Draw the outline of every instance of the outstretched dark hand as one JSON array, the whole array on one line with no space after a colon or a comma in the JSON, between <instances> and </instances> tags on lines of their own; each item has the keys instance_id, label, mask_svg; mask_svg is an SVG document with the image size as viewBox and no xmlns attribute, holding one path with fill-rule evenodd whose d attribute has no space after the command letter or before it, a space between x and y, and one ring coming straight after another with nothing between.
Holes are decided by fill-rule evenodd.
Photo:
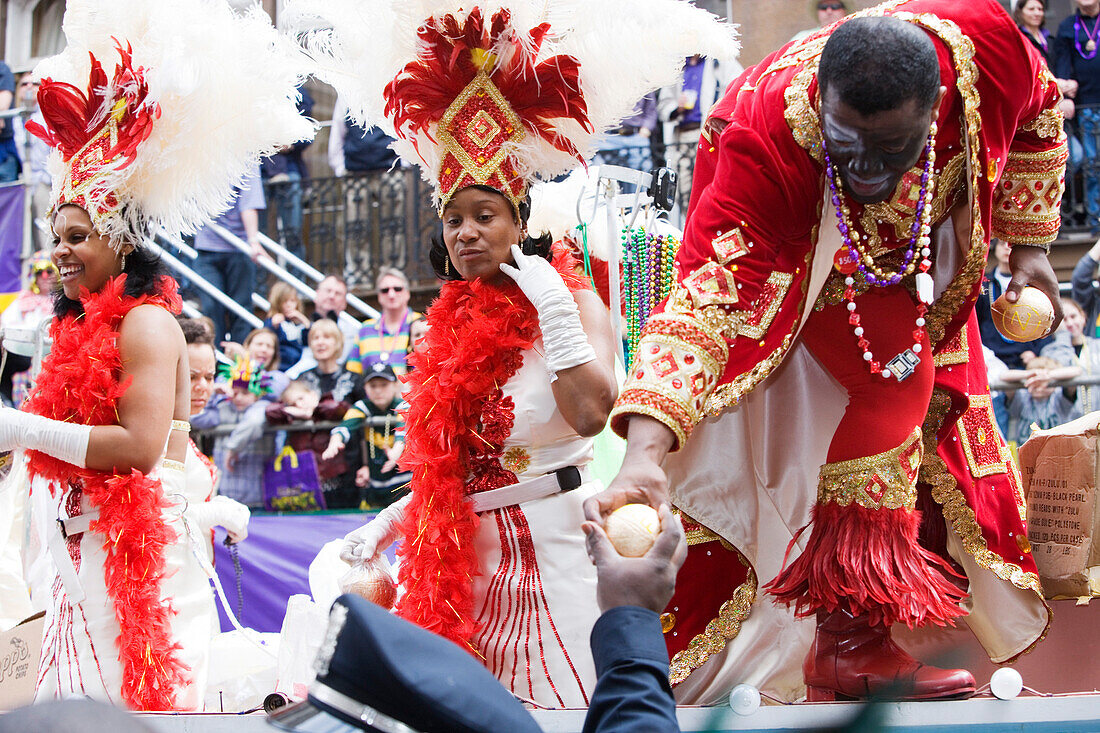
<instances>
[{"instance_id":1,"label":"outstretched dark hand","mask_svg":"<svg viewBox=\"0 0 1100 733\"><path fill-rule=\"evenodd\" d=\"M582 528L586 535L586 550L597 571L597 599L601 611L620 606L640 606L660 614L672 598L676 576L687 556L687 544L683 529L667 503L659 506L660 531L654 544L644 556L635 558L624 557L618 554L602 527L604 516L599 523L592 521L583 522Z\"/></svg>"}]
</instances>

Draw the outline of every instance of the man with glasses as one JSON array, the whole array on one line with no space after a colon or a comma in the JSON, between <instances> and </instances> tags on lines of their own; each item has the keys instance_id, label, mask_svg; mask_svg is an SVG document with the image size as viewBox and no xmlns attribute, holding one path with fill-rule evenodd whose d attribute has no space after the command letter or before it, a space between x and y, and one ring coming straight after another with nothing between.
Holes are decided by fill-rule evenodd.
<instances>
[{"instance_id":1,"label":"man with glasses","mask_svg":"<svg viewBox=\"0 0 1100 733\"><path fill-rule=\"evenodd\" d=\"M817 27L801 31L791 38L792 42L801 40L844 17L851 12L847 0L812 0L810 13L817 18Z\"/></svg>"},{"instance_id":2,"label":"man with glasses","mask_svg":"<svg viewBox=\"0 0 1100 733\"><path fill-rule=\"evenodd\" d=\"M409 282L402 270L386 267L380 270L376 283L381 316L365 321L359 333L347 364L348 370L360 373L368 372L374 364L383 364L391 366L399 377L407 371L406 360L409 344L410 325L423 316L408 307L410 296Z\"/></svg>"}]
</instances>

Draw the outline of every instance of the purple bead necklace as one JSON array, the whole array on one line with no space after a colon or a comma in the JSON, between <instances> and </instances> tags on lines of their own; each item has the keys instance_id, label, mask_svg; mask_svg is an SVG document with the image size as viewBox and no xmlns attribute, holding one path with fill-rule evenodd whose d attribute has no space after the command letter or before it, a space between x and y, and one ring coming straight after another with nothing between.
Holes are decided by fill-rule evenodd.
<instances>
[{"instance_id":1,"label":"purple bead necklace","mask_svg":"<svg viewBox=\"0 0 1100 733\"><path fill-rule=\"evenodd\" d=\"M851 274L846 277L844 298L849 315L849 321L865 360L873 374L880 374L885 378L898 377L899 381L912 372L912 368L918 360L925 334L925 316L932 301L932 279L928 272L931 266L930 229L931 203L935 186L933 175L935 159L935 138L938 125L933 121L930 127L925 153L925 163L921 178L921 186L914 221L910 230L910 240L900 268L895 272L888 272L880 268L869 253L860 248L860 236L851 223L850 212L841 195L842 184L823 140L822 145L831 197L838 221L837 226L849 255L868 284L877 287L893 286L918 269L916 280L918 298L916 328L913 333L914 343L909 352L903 352L885 366L875 360L862 326L855 301L855 279ZM921 255L918 264L917 252Z\"/></svg>"}]
</instances>

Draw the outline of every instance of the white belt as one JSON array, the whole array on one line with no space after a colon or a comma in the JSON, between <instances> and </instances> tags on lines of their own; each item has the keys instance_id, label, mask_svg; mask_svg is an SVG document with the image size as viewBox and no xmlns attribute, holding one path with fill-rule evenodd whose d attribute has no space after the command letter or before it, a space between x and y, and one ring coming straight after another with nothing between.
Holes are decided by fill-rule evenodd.
<instances>
[{"instance_id":1,"label":"white belt","mask_svg":"<svg viewBox=\"0 0 1100 733\"><path fill-rule=\"evenodd\" d=\"M587 466L570 467L500 488L477 493L467 497L476 513L482 513L553 495L559 492L573 490L588 480ZM579 474L579 483L575 480Z\"/></svg>"},{"instance_id":2,"label":"white belt","mask_svg":"<svg viewBox=\"0 0 1100 733\"><path fill-rule=\"evenodd\" d=\"M69 518L58 518L58 532L51 532L47 545L54 559L55 564L69 601L75 604L81 603L86 597L81 583L66 544L66 538L89 531L91 523L99 518L99 511L94 509L84 514Z\"/></svg>"}]
</instances>

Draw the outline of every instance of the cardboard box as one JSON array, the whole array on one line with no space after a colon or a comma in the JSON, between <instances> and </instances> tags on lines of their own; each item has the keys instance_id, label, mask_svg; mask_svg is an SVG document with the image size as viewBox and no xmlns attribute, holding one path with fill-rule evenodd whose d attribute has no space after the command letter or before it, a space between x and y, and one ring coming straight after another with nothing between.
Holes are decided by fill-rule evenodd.
<instances>
[{"instance_id":1,"label":"cardboard box","mask_svg":"<svg viewBox=\"0 0 1100 733\"><path fill-rule=\"evenodd\" d=\"M0 710L11 710L31 703L33 699L40 656L44 624L44 613L39 613L8 631L0 635Z\"/></svg>"},{"instance_id":2,"label":"cardboard box","mask_svg":"<svg viewBox=\"0 0 1100 733\"><path fill-rule=\"evenodd\" d=\"M1019 450L1020 464L1027 506L1028 536L1046 596L1050 598L1075 598L1100 595L1100 508L1097 501L1097 487L1100 476L1100 449L1097 444L1100 433L1100 412L1095 412L1053 429L1036 431Z\"/></svg>"}]
</instances>

